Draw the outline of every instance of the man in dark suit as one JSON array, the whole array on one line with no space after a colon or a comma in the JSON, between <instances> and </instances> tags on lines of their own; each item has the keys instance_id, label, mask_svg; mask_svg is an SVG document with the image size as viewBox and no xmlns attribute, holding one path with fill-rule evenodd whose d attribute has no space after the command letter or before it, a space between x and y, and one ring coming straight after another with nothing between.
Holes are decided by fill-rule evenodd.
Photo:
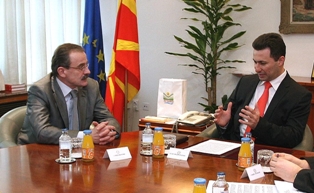
<instances>
[{"instance_id":1,"label":"man in dark suit","mask_svg":"<svg viewBox=\"0 0 314 193\"><path fill-rule=\"evenodd\" d=\"M247 131L250 131L255 139L255 143L292 148L299 144L302 140L310 109L311 93L292 79L284 68L286 49L285 43L280 35L275 33L270 33L259 36L253 43L253 58L256 74L242 77L230 97L227 105L224 109L221 105L215 112L215 123L220 134L223 139L239 140L244 136ZM260 112L259 108L257 104L264 90L266 81L270 83L269 95L264 112Z\"/></svg>"},{"instance_id":2,"label":"man in dark suit","mask_svg":"<svg viewBox=\"0 0 314 193\"><path fill-rule=\"evenodd\" d=\"M23 126L19 134L18 139L19 144L37 143L54 144L58 144L61 133L63 128L69 128L69 136L76 137L79 131L90 129L91 124L93 126L92 135L94 143L102 145L106 144L114 140L119 135L120 127L116 120L108 110L100 93L98 83L89 77L90 72L88 68L88 61L84 49L80 46L73 44L67 43L59 46L54 53L51 66L52 72L35 83L30 87L28 92L27 111ZM77 92L77 127L71 126L74 119L69 117L70 111L70 102L73 98L71 94L72 89Z\"/></svg>"}]
</instances>

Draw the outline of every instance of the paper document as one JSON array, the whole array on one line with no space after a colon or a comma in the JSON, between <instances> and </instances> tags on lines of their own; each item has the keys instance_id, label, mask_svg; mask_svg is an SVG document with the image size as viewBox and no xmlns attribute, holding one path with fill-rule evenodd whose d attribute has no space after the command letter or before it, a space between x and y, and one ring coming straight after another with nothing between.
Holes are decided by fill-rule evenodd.
<instances>
[{"instance_id":1,"label":"paper document","mask_svg":"<svg viewBox=\"0 0 314 193\"><path fill-rule=\"evenodd\" d=\"M275 180L274 182L279 193L298 193L296 192L300 193L301 191L298 190L293 187L293 183L283 181L279 181Z\"/></svg>"},{"instance_id":2,"label":"paper document","mask_svg":"<svg viewBox=\"0 0 314 193\"><path fill-rule=\"evenodd\" d=\"M240 147L241 144L229 142L221 141L210 139L211 140L206 141L190 147L186 148L187 149L194 152L206 153L209 154L220 155L227 152L239 147Z\"/></svg>"},{"instance_id":3,"label":"paper document","mask_svg":"<svg viewBox=\"0 0 314 193\"><path fill-rule=\"evenodd\" d=\"M232 182L228 182L229 188L229 192L236 193L279 193L277 190L275 185L261 184L240 183ZM207 189L206 193L212 193L212 186L215 181L211 180L208 183Z\"/></svg>"}]
</instances>

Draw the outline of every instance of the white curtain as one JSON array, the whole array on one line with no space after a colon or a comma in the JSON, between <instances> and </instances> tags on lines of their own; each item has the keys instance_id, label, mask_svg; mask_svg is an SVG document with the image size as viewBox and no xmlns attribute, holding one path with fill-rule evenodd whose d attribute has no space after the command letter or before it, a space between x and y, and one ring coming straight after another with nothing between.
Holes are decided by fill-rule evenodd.
<instances>
[{"instance_id":1,"label":"white curtain","mask_svg":"<svg viewBox=\"0 0 314 193\"><path fill-rule=\"evenodd\" d=\"M55 49L62 43L70 42L77 44L81 44L84 15L85 0L0 0L0 67L5 79L5 83L27 83L28 85L38 80L51 71L51 58Z\"/></svg>"}]
</instances>

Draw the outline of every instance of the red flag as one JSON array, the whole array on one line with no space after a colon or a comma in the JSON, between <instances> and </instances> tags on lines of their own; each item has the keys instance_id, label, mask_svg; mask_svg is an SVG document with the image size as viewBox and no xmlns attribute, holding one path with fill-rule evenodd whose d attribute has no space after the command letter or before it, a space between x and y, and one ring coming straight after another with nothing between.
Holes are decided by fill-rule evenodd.
<instances>
[{"instance_id":1,"label":"red flag","mask_svg":"<svg viewBox=\"0 0 314 193\"><path fill-rule=\"evenodd\" d=\"M137 23L136 0L120 0L117 16L116 25L116 29L111 62L106 90L106 98L105 102L111 112L121 125L123 125L124 103L126 96L128 102L133 99L138 92L140 88L140 78L139 55L138 32L137 27Z\"/></svg>"}]
</instances>

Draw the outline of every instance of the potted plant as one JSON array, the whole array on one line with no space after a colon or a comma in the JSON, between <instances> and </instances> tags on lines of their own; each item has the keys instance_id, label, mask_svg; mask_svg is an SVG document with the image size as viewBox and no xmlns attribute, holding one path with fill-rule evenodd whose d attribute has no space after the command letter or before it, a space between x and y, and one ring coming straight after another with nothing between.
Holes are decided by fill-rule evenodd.
<instances>
[{"instance_id":1,"label":"potted plant","mask_svg":"<svg viewBox=\"0 0 314 193\"><path fill-rule=\"evenodd\" d=\"M193 60L193 63L185 64L180 65L191 67L195 70L192 73L200 75L204 78L205 90L209 98L201 97L207 101L207 104L198 103L203 106L205 111L213 112L217 107L216 103L217 77L219 74L219 70L226 68L234 68L234 67L226 65L230 63L242 63L245 61L239 60L230 60L221 58L222 53L237 49L241 46L235 40L244 35L246 31L234 32L236 33L226 38L225 34L228 29L234 26L241 26L241 24L234 22L230 13L246 11L252 8L239 4L229 4L230 0L182 0L188 7L182 10L195 14L200 17L186 18L181 19L188 19L196 22L196 25L190 25L186 31L192 39L192 41L185 40L177 36L174 36L177 41L187 50L187 53L180 53L166 52L167 54L184 57L187 57ZM227 98L226 94L222 99L224 104ZM200 28L196 26L202 26Z\"/></svg>"}]
</instances>

